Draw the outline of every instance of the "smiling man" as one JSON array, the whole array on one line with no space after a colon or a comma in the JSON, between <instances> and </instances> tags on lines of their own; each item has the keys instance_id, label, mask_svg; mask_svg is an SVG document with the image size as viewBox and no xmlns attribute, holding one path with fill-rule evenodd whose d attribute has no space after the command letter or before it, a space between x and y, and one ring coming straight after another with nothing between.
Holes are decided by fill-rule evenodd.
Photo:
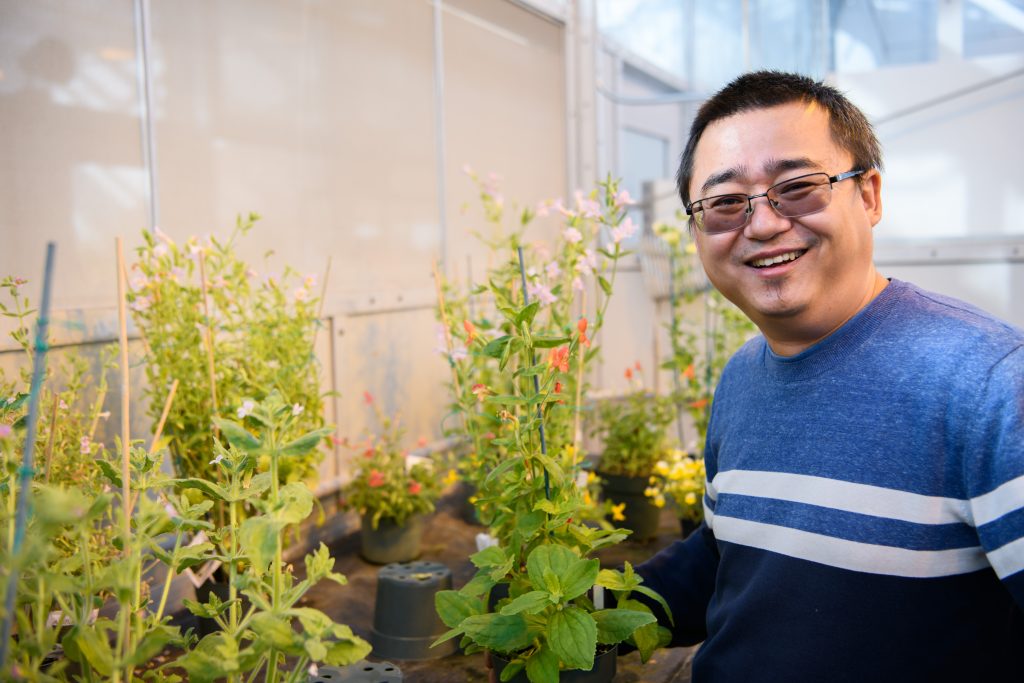
<instances>
[{"instance_id":1,"label":"smiling man","mask_svg":"<svg viewBox=\"0 0 1024 683\"><path fill-rule=\"evenodd\" d=\"M650 586L663 594L674 611L673 643L702 643L694 662L694 681L1024 681L1024 332L967 304L882 276L872 262L873 231L882 218L880 148L866 117L836 89L801 76L768 71L742 75L705 103L693 123L678 175L680 195L689 216L701 261L712 283L751 318L763 332L731 358L717 390L706 445L705 523L700 532L660 553L638 569Z\"/></svg>"}]
</instances>

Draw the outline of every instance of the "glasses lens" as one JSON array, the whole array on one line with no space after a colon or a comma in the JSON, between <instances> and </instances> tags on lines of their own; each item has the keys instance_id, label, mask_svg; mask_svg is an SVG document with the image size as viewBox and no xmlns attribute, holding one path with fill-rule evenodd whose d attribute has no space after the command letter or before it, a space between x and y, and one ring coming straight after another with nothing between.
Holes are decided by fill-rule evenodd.
<instances>
[{"instance_id":1,"label":"glasses lens","mask_svg":"<svg viewBox=\"0 0 1024 683\"><path fill-rule=\"evenodd\" d=\"M747 220L748 198L740 193L735 195L722 195L708 198L701 201L699 215L703 218L698 220L698 225L706 234L712 234L731 231L743 226Z\"/></svg>"},{"instance_id":2,"label":"glasses lens","mask_svg":"<svg viewBox=\"0 0 1024 683\"><path fill-rule=\"evenodd\" d=\"M820 211L827 207L831 198L831 187L827 174L822 173L804 176L780 183L769 190L767 196L779 214L785 217L799 217Z\"/></svg>"}]
</instances>

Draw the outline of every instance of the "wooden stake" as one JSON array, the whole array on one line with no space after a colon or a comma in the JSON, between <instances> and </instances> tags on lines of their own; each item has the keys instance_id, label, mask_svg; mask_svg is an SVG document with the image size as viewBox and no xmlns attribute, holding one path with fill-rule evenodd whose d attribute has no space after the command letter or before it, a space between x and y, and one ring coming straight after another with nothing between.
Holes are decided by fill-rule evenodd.
<instances>
[{"instance_id":1,"label":"wooden stake","mask_svg":"<svg viewBox=\"0 0 1024 683\"><path fill-rule=\"evenodd\" d=\"M325 303L328 280L331 268L331 256L328 256L321 291L317 315L317 325L314 329L314 333L310 350L310 355L314 354L317 339L320 327L319 323L323 318L323 311Z\"/></svg>"},{"instance_id":2,"label":"wooden stake","mask_svg":"<svg viewBox=\"0 0 1024 683\"><path fill-rule=\"evenodd\" d=\"M149 451L152 455L155 451L158 443L160 439L174 398L179 384L179 380L175 379L172 384L162 412L155 430L153 439L150 446Z\"/></svg>"},{"instance_id":3,"label":"wooden stake","mask_svg":"<svg viewBox=\"0 0 1024 683\"><path fill-rule=\"evenodd\" d=\"M441 318L445 334L447 350L452 371L454 385L457 395L461 398L462 394L461 385L455 365L452 357L454 349L453 341L447 315L440 273L438 267L436 258L432 263L433 274ZM465 422L465 414L463 418Z\"/></svg>"},{"instance_id":4,"label":"wooden stake","mask_svg":"<svg viewBox=\"0 0 1024 683\"><path fill-rule=\"evenodd\" d=\"M579 350L579 361L577 370L574 418L573 445L574 449L573 463L574 467L579 461L580 455L579 453L580 443L582 439L581 426L581 415L582 387L586 350L581 346ZM585 317L586 313L586 288L581 291L581 317Z\"/></svg>"},{"instance_id":5,"label":"wooden stake","mask_svg":"<svg viewBox=\"0 0 1024 683\"><path fill-rule=\"evenodd\" d=\"M122 240L119 236L116 240L117 260L117 272L118 308L120 335L121 398L122 501L123 517L122 521L124 541L123 548L125 553L129 552L131 510L130 483L130 392L128 353L126 298L126 275Z\"/></svg>"},{"instance_id":6,"label":"wooden stake","mask_svg":"<svg viewBox=\"0 0 1024 683\"><path fill-rule=\"evenodd\" d=\"M57 416L60 400L57 394L53 395L53 404L51 413L50 430L45 456L45 483L49 484L50 476L52 455L53 451L56 433L56 426Z\"/></svg>"},{"instance_id":7,"label":"wooden stake","mask_svg":"<svg viewBox=\"0 0 1024 683\"><path fill-rule=\"evenodd\" d=\"M210 313L207 281L205 271L205 252L200 251L199 256L202 295L205 315L206 319L208 368L212 405L212 412L215 416L218 412L218 404L216 387L214 351L213 323ZM217 430L215 424L213 427L215 435Z\"/></svg>"}]
</instances>

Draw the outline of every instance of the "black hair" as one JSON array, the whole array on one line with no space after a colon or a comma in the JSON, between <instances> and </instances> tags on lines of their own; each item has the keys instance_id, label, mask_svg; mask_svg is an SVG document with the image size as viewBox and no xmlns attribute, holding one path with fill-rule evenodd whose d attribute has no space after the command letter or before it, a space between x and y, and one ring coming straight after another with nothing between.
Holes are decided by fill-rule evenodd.
<instances>
[{"instance_id":1,"label":"black hair","mask_svg":"<svg viewBox=\"0 0 1024 683\"><path fill-rule=\"evenodd\" d=\"M831 136L834 142L852 155L855 169L882 168L881 149L873 128L862 111L834 87L802 75L771 70L762 70L741 75L717 92L701 106L691 126L687 144L682 154L676 178L679 195L684 205L690 204L689 185L692 178L695 149L707 126L716 121L742 112L797 102L816 103L828 113Z\"/></svg>"}]
</instances>

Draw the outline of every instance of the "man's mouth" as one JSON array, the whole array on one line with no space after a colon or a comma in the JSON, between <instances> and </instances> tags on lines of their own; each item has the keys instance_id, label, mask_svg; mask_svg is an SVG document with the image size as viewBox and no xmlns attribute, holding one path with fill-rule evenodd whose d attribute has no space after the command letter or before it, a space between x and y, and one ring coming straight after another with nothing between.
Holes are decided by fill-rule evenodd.
<instances>
[{"instance_id":1,"label":"man's mouth","mask_svg":"<svg viewBox=\"0 0 1024 683\"><path fill-rule=\"evenodd\" d=\"M756 268L766 268L775 265L795 260L804 254L807 250L797 250L769 257L756 259L749 262L750 265Z\"/></svg>"}]
</instances>

